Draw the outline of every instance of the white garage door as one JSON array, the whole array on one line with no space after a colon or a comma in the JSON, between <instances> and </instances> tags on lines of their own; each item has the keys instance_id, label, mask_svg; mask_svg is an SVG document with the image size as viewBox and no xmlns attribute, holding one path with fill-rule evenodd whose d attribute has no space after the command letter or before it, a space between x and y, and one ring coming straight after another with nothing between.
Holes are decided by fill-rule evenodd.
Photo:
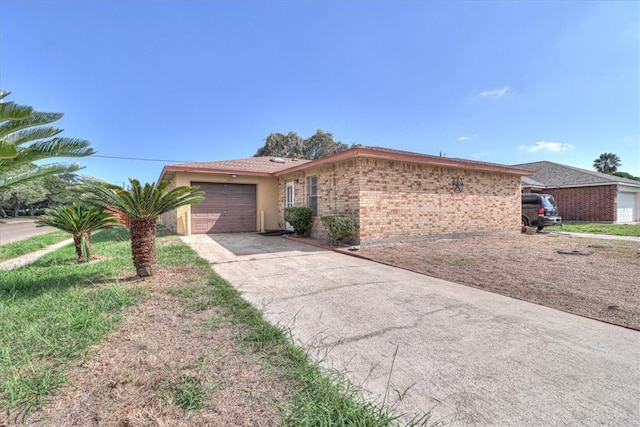
<instances>
[{"instance_id":1,"label":"white garage door","mask_svg":"<svg viewBox=\"0 0 640 427\"><path fill-rule=\"evenodd\" d=\"M635 217L635 203L636 193L620 192L617 197L617 222L620 223L629 222L633 222Z\"/></svg>"}]
</instances>

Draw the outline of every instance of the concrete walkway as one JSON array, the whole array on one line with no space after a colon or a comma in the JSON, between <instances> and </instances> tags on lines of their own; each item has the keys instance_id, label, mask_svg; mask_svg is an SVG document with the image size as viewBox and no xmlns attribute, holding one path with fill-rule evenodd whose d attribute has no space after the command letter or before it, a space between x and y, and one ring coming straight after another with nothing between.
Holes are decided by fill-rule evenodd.
<instances>
[{"instance_id":1,"label":"concrete walkway","mask_svg":"<svg viewBox=\"0 0 640 427\"><path fill-rule=\"evenodd\" d=\"M44 255L57 249L67 245L73 243L73 239L66 239L66 240L59 242L55 244L34 252L23 255L15 258L0 262L0 271L4 271L9 270L23 266L31 263L35 261Z\"/></svg>"},{"instance_id":2,"label":"concrete walkway","mask_svg":"<svg viewBox=\"0 0 640 427\"><path fill-rule=\"evenodd\" d=\"M602 234L590 233L564 232L560 231L553 231L548 233L551 235L558 235L574 237L583 238L599 239L610 240L618 240L636 242L640 243L640 237L636 236L623 236Z\"/></svg>"},{"instance_id":3,"label":"concrete walkway","mask_svg":"<svg viewBox=\"0 0 640 427\"><path fill-rule=\"evenodd\" d=\"M289 327L295 339L328 366L347 372L352 381L369 391L380 401L387 395L387 401L408 419L422 411L432 410L432 421L442 420L451 425L547 426L552 425L640 425L640 333L521 301L361 259L309 246L280 237L265 237L254 234L188 236L182 239L212 264L214 270L242 292L245 298L263 311L271 322Z\"/></svg>"}]
</instances>

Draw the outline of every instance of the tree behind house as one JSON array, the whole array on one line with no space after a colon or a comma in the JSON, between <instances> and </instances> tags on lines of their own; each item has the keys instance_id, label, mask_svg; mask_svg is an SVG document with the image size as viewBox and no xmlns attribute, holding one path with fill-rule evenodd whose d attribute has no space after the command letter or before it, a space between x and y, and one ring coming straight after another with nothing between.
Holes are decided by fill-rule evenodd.
<instances>
[{"instance_id":1,"label":"tree behind house","mask_svg":"<svg viewBox=\"0 0 640 427\"><path fill-rule=\"evenodd\" d=\"M593 166L595 170L601 173L610 174L617 171L617 168L621 166L621 160L616 154L612 153L604 153L594 160Z\"/></svg>"},{"instance_id":2,"label":"tree behind house","mask_svg":"<svg viewBox=\"0 0 640 427\"><path fill-rule=\"evenodd\" d=\"M640 181L640 177L632 175L626 172L618 171L617 172L613 172L612 175L633 180Z\"/></svg>"},{"instance_id":3,"label":"tree behind house","mask_svg":"<svg viewBox=\"0 0 640 427\"><path fill-rule=\"evenodd\" d=\"M308 138L304 139L299 136L296 132L290 132L286 135L281 133L273 133L267 136L264 147L259 148L255 156L270 156L294 158L313 160L329 156L353 148L355 144L350 147L346 144L339 141L335 141L332 133L323 131L319 128L315 134Z\"/></svg>"}]
</instances>

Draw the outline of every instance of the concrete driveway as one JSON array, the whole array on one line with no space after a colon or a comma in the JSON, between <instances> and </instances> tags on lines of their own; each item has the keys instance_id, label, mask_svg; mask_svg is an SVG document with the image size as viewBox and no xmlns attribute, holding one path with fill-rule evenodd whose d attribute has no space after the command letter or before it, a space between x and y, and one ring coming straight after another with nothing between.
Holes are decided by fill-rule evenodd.
<instances>
[{"instance_id":1,"label":"concrete driveway","mask_svg":"<svg viewBox=\"0 0 640 427\"><path fill-rule=\"evenodd\" d=\"M295 242L282 237L265 237L254 234L191 235L182 239L211 263L214 270L239 290L247 300L262 309L271 322L289 327L295 339L328 366L347 372L350 379L380 400L387 396L388 402L407 418L432 409L432 421L442 420L448 425L503 425L516 426L565 425L640 425L640 333L476 289Z\"/></svg>"}]
</instances>

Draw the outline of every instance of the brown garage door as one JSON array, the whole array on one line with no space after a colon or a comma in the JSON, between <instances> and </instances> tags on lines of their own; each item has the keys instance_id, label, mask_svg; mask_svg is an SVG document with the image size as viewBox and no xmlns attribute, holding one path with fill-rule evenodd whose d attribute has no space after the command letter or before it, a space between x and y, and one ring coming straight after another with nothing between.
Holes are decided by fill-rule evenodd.
<instances>
[{"instance_id":1,"label":"brown garage door","mask_svg":"<svg viewBox=\"0 0 640 427\"><path fill-rule=\"evenodd\" d=\"M205 198L201 203L191 206L191 221L192 233L197 234L235 232L247 232L256 231L256 185L244 184L208 183L199 183L195 182L191 185L197 185L205 194Z\"/></svg>"}]
</instances>

